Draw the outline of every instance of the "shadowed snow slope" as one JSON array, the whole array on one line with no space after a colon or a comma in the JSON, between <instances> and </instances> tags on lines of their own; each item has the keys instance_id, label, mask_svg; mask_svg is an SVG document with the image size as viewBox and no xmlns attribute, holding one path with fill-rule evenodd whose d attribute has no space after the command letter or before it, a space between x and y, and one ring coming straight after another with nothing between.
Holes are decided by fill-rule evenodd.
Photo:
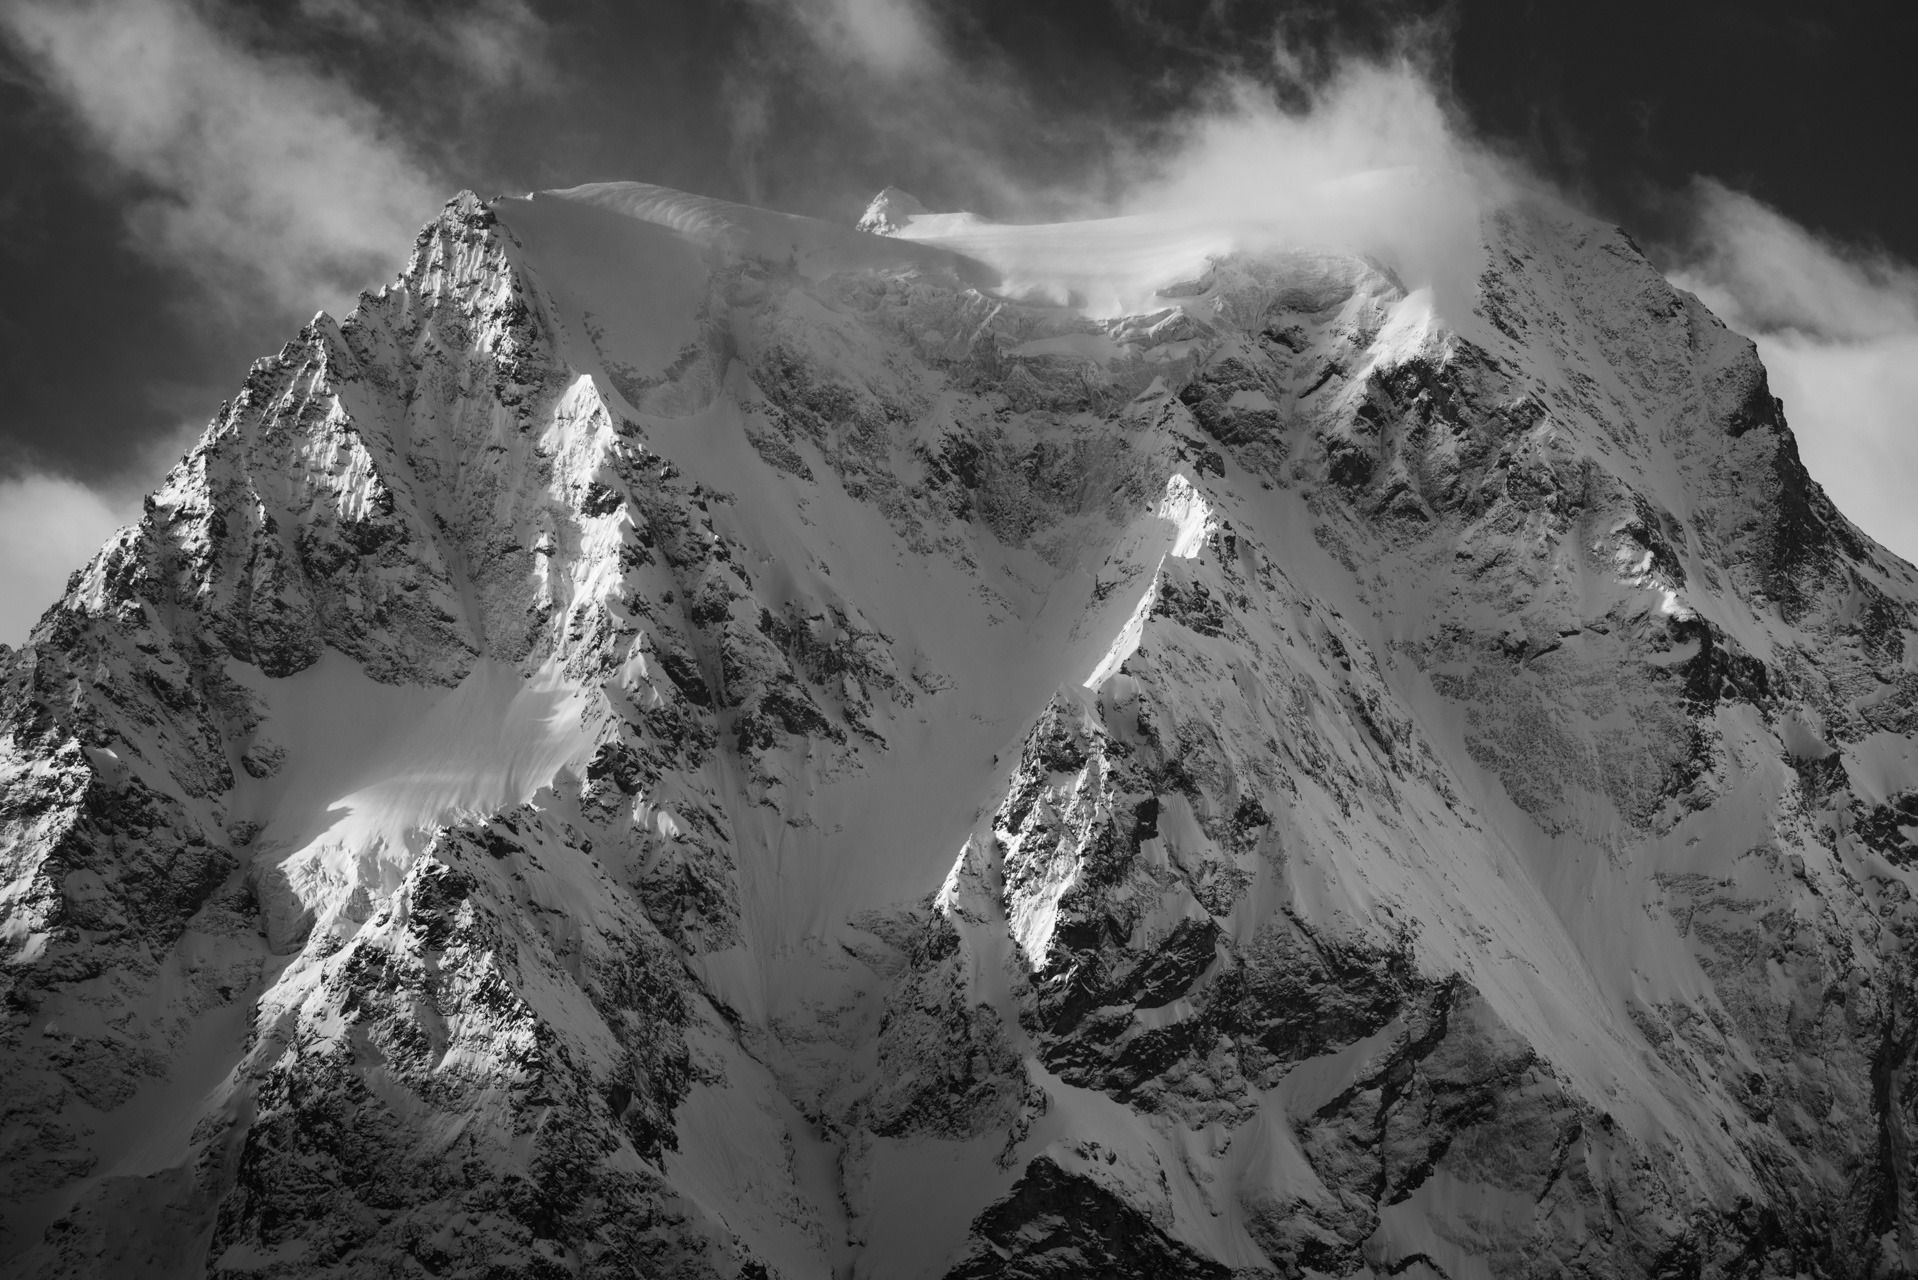
<instances>
[{"instance_id":1,"label":"shadowed snow slope","mask_svg":"<svg viewBox=\"0 0 1918 1280\"><path fill-rule=\"evenodd\" d=\"M882 192L859 231L631 183L448 205L395 283L264 359L130 527L99 552L5 666L0 698L0 938L7 991L0 1163L7 1274L54 1276L1239 1277L1279 1275L1870 1277L1912 1274L1918 684L1918 576L1850 526L1808 479L1752 347L1663 280L1621 233L1530 197L1471 207L1449 179L1401 171L1307 192L1262 223L1171 212L1052 227L1003 227ZM1430 195L1417 228L1393 223L1406 183Z\"/></svg>"}]
</instances>

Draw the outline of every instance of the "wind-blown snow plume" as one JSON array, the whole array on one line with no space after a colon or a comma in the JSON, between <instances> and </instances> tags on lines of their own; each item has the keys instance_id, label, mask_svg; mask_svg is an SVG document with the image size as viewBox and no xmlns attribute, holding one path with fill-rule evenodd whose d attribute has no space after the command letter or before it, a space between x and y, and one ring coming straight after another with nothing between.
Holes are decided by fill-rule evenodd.
<instances>
[{"instance_id":1,"label":"wind-blown snow plume","mask_svg":"<svg viewBox=\"0 0 1918 1280\"><path fill-rule=\"evenodd\" d=\"M1476 165L1476 151L1460 137L1431 81L1408 61L1346 63L1297 110L1283 110L1269 89L1241 78L1226 82L1212 95L1205 109L1185 120L1153 172L1129 198L1134 206L1213 205L1240 212L1282 207L1298 199L1299 188L1369 170L1405 166L1464 169Z\"/></svg>"},{"instance_id":2,"label":"wind-blown snow plume","mask_svg":"<svg viewBox=\"0 0 1918 1280\"><path fill-rule=\"evenodd\" d=\"M889 168L867 176L908 185L908 172L919 172L990 217L1017 222L1132 214L1186 213L1243 245L1256 233L1267 243L1353 247L1381 253L1424 285L1474 257L1477 209L1519 185L1543 187L1476 139L1428 66L1410 53L1307 57L1275 28L1267 48L1232 64L1218 62L1196 78L1183 108L1147 121L1043 110L1029 81L991 54L951 45L934 12L910 0L790 0L766 6L792 38L757 56L766 76L742 77L733 99L737 162L750 188L759 189L768 77L781 77L825 101L874 140L872 155ZM1414 169L1441 179L1436 185L1366 182L1359 174ZM1471 287L1470 272L1444 281L1456 299ZM1057 163L1034 163L1036 154L1059 151ZM916 191L938 203L939 190Z\"/></svg>"},{"instance_id":3,"label":"wind-blown snow plume","mask_svg":"<svg viewBox=\"0 0 1918 1280\"><path fill-rule=\"evenodd\" d=\"M1426 71L1404 58L1388 61L1347 60L1314 87L1299 90L1304 105L1288 110L1269 87L1240 78L1225 82L1157 148L1134 154L1123 203L1128 212L1192 209L1221 224L1258 224L1275 240L1295 245L1363 247L1388 257L1412 287L1439 284L1457 301L1468 299L1475 272L1462 269L1476 258L1478 210L1503 199L1517 186L1543 187L1469 136ZM1377 175L1394 170L1417 170L1427 181L1379 181Z\"/></svg>"}]
</instances>

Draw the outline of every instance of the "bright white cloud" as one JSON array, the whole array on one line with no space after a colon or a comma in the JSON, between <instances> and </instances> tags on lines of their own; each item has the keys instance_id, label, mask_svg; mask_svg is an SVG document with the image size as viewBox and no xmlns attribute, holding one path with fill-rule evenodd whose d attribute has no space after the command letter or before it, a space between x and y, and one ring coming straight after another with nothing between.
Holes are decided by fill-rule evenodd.
<instances>
[{"instance_id":1,"label":"bright white cloud","mask_svg":"<svg viewBox=\"0 0 1918 1280\"><path fill-rule=\"evenodd\" d=\"M1918 268L1885 255L1848 248L1818 236L1755 199L1703 177L1691 188L1697 226L1686 272L1735 309L1739 322L1770 332L1794 332L1839 341L1857 341L1918 330Z\"/></svg>"},{"instance_id":2,"label":"bright white cloud","mask_svg":"<svg viewBox=\"0 0 1918 1280\"><path fill-rule=\"evenodd\" d=\"M1127 210L1198 209L1221 221L1263 224L1293 242L1356 248L1388 260L1412 288L1433 284L1447 310L1468 312L1480 267L1478 211L1509 194L1515 183L1502 164L1459 132L1427 75L1408 61L1349 61L1310 94L1302 110L1284 110L1267 88L1241 81L1228 82L1169 139L1127 161Z\"/></svg>"},{"instance_id":3,"label":"bright white cloud","mask_svg":"<svg viewBox=\"0 0 1918 1280\"><path fill-rule=\"evenodd\" d=\"M71 480L43 474L0 480L0 643L19 645L42 613L60 597L70 574L85 563L114 531L137 518L138 502L117 505L94 490Z\"/></svg>"},{"instance_id":4,"label":"bright white cloud","mask_svg":"<svg viewBox=\"0 0 1918 1280\"><path fill-rule=\"evenodd\" d=\"M1918 268L1880 253L1862 252L1821 238L1750 197L1707 179L1695 184L1696 239L1675 282L1695 292L1727 323L1755 338L1809 470L1850 518L1877 540L1908 560L1918 561L1918 503L1911 498L1918 481Z\"/></svg>"},{"instance_id":5,"label":"bright white cloud","mask_svg":"<svg viewBox=\"0 0 1918 1280\"><path fill-rule=\"evenodd\" d=\"M1229 81L1158 151L1163 158L1132 199L1136 204L1187 207L1204 204L1252 210L1293 201L1300 190L1360 172L1406 166L1463 171L1480 166L1476 151L1460 140L1428 78L1410 63L1350 62L1311 96L1304 110L1281 110L1269 89L1243 81Z\"/></svg>"},{"instance_id":6,"label":"bright white cloud","mask_svg":"<svg viewBox=\"0 0 1918 1280\"><path fill-rule=\"evenodd\" d=\"M115 168L153 190L129 215L130 231L141 250L192 273L219 295L238 288L295 312L349 307L356 292L391 270L445 193L372 107L343 85L298 63L249 51L183 0L18 0L0 7L0 27L81 123L91 141Z\"/></svg>"}]
</instances>

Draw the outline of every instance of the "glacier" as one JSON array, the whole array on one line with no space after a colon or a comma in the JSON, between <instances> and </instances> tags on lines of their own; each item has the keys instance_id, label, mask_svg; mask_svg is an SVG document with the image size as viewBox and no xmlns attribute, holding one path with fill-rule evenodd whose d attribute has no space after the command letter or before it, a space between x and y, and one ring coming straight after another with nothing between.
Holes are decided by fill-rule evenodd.
<instances>
[{"instance_id":1,"label":"glacier","mask_svg":"<svg viewBox=\"0 0 1918 1280\"><path fill-rule=\"evenodd\" d=\"M1918 808L1918 573L1848 523L1806 473L1753 346L1668 282L1624 233L1546 198L1397 170L1298 194L1297 210L1376 208L1380 216L1263 218L1179 209L1032 227L934 211L889 188L854 228L627 182L447 204L396 280L262 360L128 527L83 567L0 673L1 1271L42 1277L609 1276L882 1280L1068 1277L1886 1277L1918 1272L1914 1171Z\"/></svg>"}]
</instances>

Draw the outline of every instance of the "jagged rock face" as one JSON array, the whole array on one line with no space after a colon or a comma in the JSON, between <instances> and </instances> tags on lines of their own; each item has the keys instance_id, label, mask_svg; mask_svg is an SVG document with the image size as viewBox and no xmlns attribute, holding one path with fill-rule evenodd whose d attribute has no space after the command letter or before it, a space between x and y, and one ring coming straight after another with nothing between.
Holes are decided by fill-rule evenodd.
<instances>
[{"instance_id":1,"label":"jagged rock face","mask_svg":"<svg viewBox=\"0 0 1918 1280\"><path fill-rule=\"evenodd\" d=\"M396 283L265 360L158 492L6 661L0 765L8 1087L0 1120L6 1270L19 1275L1156 1276L1897 1276L1918 1268L1912 1169L1918 668L1907 655L1918 577L1847 524L1806 475L1755 354L1614 232L1540 203L1484 210L1471 297L1450 298L1376 258L1313 249L1213 254L1141 312L1101 317L1020 273L1054 228L994 229L886 192L865 234L634 185L447 206Z\"/></svg>"}]
</instances>

